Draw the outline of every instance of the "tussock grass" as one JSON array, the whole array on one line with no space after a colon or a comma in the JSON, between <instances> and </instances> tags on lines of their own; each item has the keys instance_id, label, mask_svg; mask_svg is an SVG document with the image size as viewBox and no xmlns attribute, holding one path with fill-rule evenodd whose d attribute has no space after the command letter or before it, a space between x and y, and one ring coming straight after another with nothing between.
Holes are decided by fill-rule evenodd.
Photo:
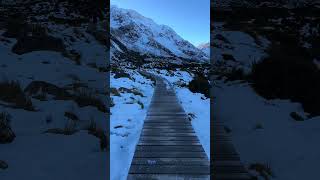
<instances>
[{"instance_id":1,"label":"tussock grass","mask_svg":"<svg viewBox=\"0 0 320 180\"><path fill-rule=\"evenodd\" d=\"M270 180L270 177L274 177L274 174L271 168L270 164L264 163L252 163L254 164L250 164L249 167L250 170L253 170L259 173L259 175L263 177L266 180Z\"/></svg>"},{"instance_id":2,"label":"tussock grass","mask_svg":"<svg viewBox=\"0 0 320 180\"><path fill-rule=\"evenodd\" d=\"M1 112L0 115L0 144L2 144L11 143L15 138L16 137L14 132L12 130L10 124L12 118L10 114L6 112Z\"/></svg>"},{"instance_id":3,"label":"tussock grass","mask_svg":"<svg viewBox=\"0 0 320 180\"><path fill-rule=\"evenodd\" d=\"M7 102L12 103L19 108L26 109L24 110L34 111L34 108L31 100L23 91L18 81L14 81L8 82L10 81L3 81L5 82L0 82L0 100Z\"/></svg>"}]
</instances>

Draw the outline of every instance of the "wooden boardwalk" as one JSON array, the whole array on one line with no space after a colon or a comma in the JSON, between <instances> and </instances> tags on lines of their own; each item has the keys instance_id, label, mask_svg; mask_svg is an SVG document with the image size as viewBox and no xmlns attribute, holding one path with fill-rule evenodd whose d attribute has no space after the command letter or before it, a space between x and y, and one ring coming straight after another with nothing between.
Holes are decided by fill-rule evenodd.
<instances>
[{"instance_id":1,"label":"wooden boardwalk","mask_svg":"<svg viewBox=\"0 0 320 180\"><path fill-rule=\"evenodd\" d=\"M129 172L128 180L142 179L147 180L195 180L210 179L210 166L209 161L191 125L172 88L167 88L166 84L162 78L156 77L157 82L154 93L142 131L132 162Z\"/></svg>"},{"instance_id":2,"label":"wooden boardwalk","mask_svg":"<svg viewBox=\"0 0 320 180\"><path fill-rule=\"evenodd\" d=\"M211 145L211 179L216 180L248 180L252 179L243 165L240 160L240 158L233 145L232 144L230 136L226 132L223 123L216 118L212 118L211 123L210 143ZM213 107L213 100L211 100L210 111L211 109L211 117L214 117L215 113L217 113L217 107Z\"/></svg>"}]
</instances>

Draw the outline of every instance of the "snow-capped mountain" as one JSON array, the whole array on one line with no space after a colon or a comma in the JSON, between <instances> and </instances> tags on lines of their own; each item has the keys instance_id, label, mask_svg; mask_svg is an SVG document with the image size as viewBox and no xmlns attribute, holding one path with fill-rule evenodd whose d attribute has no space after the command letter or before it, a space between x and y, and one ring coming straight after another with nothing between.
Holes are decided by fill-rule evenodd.
<instances>
[{"instance_id":1,"label":"snow-capped mountain","mask_svg":"<svg viewBox=\"0 0 320 180\"><path fill-rule=\"evenodd\" d=\"M180 58L201 61L208 60L209 58L206 54L197 48L189 42L185 40L181 37L171 28L165 25L161 25L157 24L151 19L145 17L135 11L119 8L116 6L111 6L110 14L111 42L111 52L118 51L118 52L130 50L140 53L142 55L153 57Z\"/></svg>"},{"instance_id":2,"label":"snow-capped mountain","mask_svg":"<svg viewBox=\"0 0 320 180\"><path fill-rule=\"evenodd\" d=\"M198 46L197 48L204 52L206 54L207 54L208 57L210 57L210 43L203 43L199 45Z\"/></svg>"},{"instance_id":3,"label":"snow-capped mountain","mask_svg":"<svg viewBox=\"0 0 320 180\"><path fill-rule=\"evenodd\" d=\"M229 9L233 7L242 7L251 8L268 7L287 8L307 7L320 7L320 1L318 0L221 0L219 1L213 1L212 4L214 8L221 9Z\"/></svg>"}]
</instances>

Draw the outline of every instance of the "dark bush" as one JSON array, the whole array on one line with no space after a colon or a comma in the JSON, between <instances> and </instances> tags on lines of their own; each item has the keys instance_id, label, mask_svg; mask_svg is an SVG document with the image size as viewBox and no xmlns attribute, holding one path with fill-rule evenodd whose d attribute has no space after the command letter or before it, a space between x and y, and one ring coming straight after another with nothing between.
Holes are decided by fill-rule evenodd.
<instances>
[{"instance_id":1,"label":"dark bush","mask_svg":"<svg viewBox=\"0 0 320 180\"><path fill-rule=\"evenodd\" d=\"M74 121L78 121L79 120L78 116L74 113L72 112L68 112L68 111L64 113L64 116L68 118L69 119L73 120Z\"/></svg>"},{"instance_id":2,"label":"dark bush","mask_svg":"<svg viewBox=\"0 0 320 180\"><path fill-rule=\"evenodd\" d=\"M129 78L130 79L131 78L130 74L126 73L124 70L118 69L118 71L114 72L115 74L114 78L116 79L121 78Z\"/></svg>"},{"instance_id":3,"label":"dark bush","mask_svg":"<svg viewBox=\"0 0 320 180\"><path fill-rule=\"evenodd\" d=\"M226 61L236 61L236 60L233 55L229 54L222 54L223 59Z\"/></svg>"},{"instance_id":4,"label":"dark bush","mask_svg":"<svg viewBox=\"0 0 320 180\"><path fill-rule=\"evenodd\" d=\"M189 88L191 92L196 93L201 93L205 95L205 96L209 98L209 94L210 86L209 81L206 77L201 74L197 74L191 82L189 83L188 88Z\"/></svg>"},{"instance_id":5,"label":"dark bush","mask_svg":"<svg viewBox=\"0 0 320 180\"><path fill-rule=\"evenodd\" d=\"M61 52L63 53L65 51L65 47L61 39L49 36L24 36L19 38L16 44L12 47L12 52L13 52L20 55L34 51L54 51Z\"/></svg>"},{"instance_id":6,"label":"dark bush","mask_svg":"<svg viewBox=\"0 0 320 180\"><path fill-rule=\"evenodd\" d=\"M223 74L228 78L225 80L229 81L242 80L246 79L246 75L244 74L243 69L239 68L232 68L232 70L231 71L226 73L227 74Z\"/></svg>"},{"instance_id":7,"label":"dark bush","mask_svg":"<svg viewBox=\"0 0 320 180\"><path fill-rule=\"evenodd\" d=\"M8 168L8 164L4 161L0 160L0 169L7 169Z\"/></svg>"},{"instance_id":8,"label":"dark bush","mask_svg":"<svg viewBox=\"0 0 320 180\"><path fill-rule=\"evenodd\" d=\"M2 144L11 143L15 138L16 137L14 132L12 130L10 125L11 119L11 115L5 112L1 112L3 113L0 113L0 144Z\"/></svg>"},{"instance_id":9,"label":"dark bush","mask_svg":"<svg viewBox=\"0 0 320 180\"><path fill-rule=\"evenodd\" d=\"M271 178L269 177L274 177L274 174L269 164L255 163L251 164L250 164L248 169L251 170L253 170L259 173L259 175L263 177L265 180L269 180Z\"/></svg>"},{"instance_id":10,"label":"dark bush","mask_svg":"<svg viewBox=\"0 0 320 180\"><path fill-rule=\"evenodd\" d=\"M33 111L34 109L32 102L29 97L25 95L19 83L14 81L10 81L12 82L0 82L0 100L15 104L18 108L24 108L22 109Z\"/></svg>"},{"instance_id":11,"label":"dark bush","mask_svg":"<svg viewBox=\"0 0 320 180\"><path fill-rule=\"evenodd\" d=\"M107 112L107 108L101 99L97 97L91 93L87 91L82 90L73 97L74 101L81 107L89 106L93 106L97 108L99 111L103 112Z\"/></svg>"},{"instance_id":12,"label":"dark bush","mask_svg":"<svg viewBox=\"0 0 320 180\"><path fill-rule=\"evenodd\" d=\"M22 16L17 16L15 17L10 17L7 22L6 25L6 30L3 34L3 36L10 38L16 38L22 35L24 27L26 26L26 22L24 20Z\"/></svg>"},{"instance_id":13,"label":"dark bush","mask_svg":"<svg viewBox=\"0 0 320 180\"><path fill-rule=\"evenodd\" d=\"M281 48L280 49L272 50L269 57L262 61L253 65L250 77L252 85L256 92L267 99L291 99L292 101L301 103L305 111L313 115L320 115L320 72L318 68L313 64L312 60L308 58L308 55L303 55L301 51L296 52L296 50L290 51L290 54Z\"/></svg>"},{"instance_id":14,"label":"dark bush","mask_svg":"<svg viewBox=\"0 0 320 180\"><path fill-rule=\"evenodd\" d=\"M41 81L33 81L25 88L24 92L31 96L36 95L37 95L39 91L42 91L44 93L53 95L57 99L70 99L71 97L71 96L66 90L55 85L47 82Z\"/></svg>"},{"instance_id":15,"label":"dark bush","mask_svg":"<svg viewBox=\"0 0 320 180\"><path fill-rule=\"evenodd\" d=\"M299 114L295 112L291 112L290 115L295 121L304 121L304 118L299 115Z\"/></svg>"}]
</instances>

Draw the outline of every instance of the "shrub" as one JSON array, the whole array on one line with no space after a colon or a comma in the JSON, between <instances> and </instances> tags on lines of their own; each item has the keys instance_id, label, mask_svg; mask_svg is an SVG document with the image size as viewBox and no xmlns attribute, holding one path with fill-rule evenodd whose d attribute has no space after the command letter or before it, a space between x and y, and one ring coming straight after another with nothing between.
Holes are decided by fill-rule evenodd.
<instances>
[{"instance_id":1,"label":"shrub","mask_svg":"<svg viewBox=\"0 0 320 180\"><path fill-rule=\"evenodd\" d=\"M80 90L73 98L76 103L81 107L89 106L93 106L96 107L99 111L103 112L107 112L107 109L105 105L101 99L96 96L92 93L88 91L84 90Z\"/></svg>"},{"instance_id":2,"label":"shrub","mask_svg":"<svg viewBox=\"0 0 320 180\"><path fill-rule=\"evenodd\" d=\"M139 71L139 73L147 79L150 79L153 83L154 86L156 83L156 78L152 75L148 73L142 72L144 71Z\"/></svg>"},{"instance_id":3,"label":"shrub","mask_svg":"<svg viewBox=\"0 0 320 180\"><path fill-rule=\"evenodd\" d=\"M207 78L200 74L198 74L198 76L197 74L189 84L188 87L189 88L191 92L196 93L201 93L205 95L205 96L209 98L210 96L209 92L210 88L210 86L209 82Z\"/></svg>"},{"instance_id":4,"label":"shrub","mask_svg":"<svg viewBox=\"0 0 320 180\"><path fill-rule=\"evenodd\" d=\"M19 38L16 44L12 47L12 52L16 53L16 54L20 55L34 51L46 51L44 50L52 51L63 52L65 51L65 47L62 40L61 39L49 36L35 36L37 37L29 36L23 36Z\"/></svg>"},{"instance_id":5,"label":"shrub","mask_svg":"<svg viewBox=\"0 0 320 180\"><path fill-rule=\"evenodd\" d=\"M4 161L0 160L0 169L7 169L8 168L8 164Z\"/></svg>"},{"instance_id":6,"label":"shrub","mask_svg":"<svg viewBox=\"0 0 320 180\"><path fill-rule=\"evenodd\" d=\"M140 105L141 109L144 109L144 105L141 101L137 101L138 104Z\"/></svg>"},{"instance_id":7,"label":"shrub","mask_svg":"<svg viewBox=\"0 0 320 180\"><path fill-rule=\"evenodd\" d=\"M41 90L39 94L32 97L41 101L46 101L47 100L47 96L46 92L45 92Z\"/></svg>"},{"instance_id":8,"label":"shrub","mask_svg":"<svg viewBox=\"0 0 320 180\"><path fill-rule=\"evenodd\" d=\"M23 17L18 15L19 16L14 17L10 17L7 22L6 27L6 32L4 32L3 36L10 38L15 38L19 37L22 33L22 31L26 25L26 22L25 22Z\"/></svg>"},{"instance_id":9,"label":"shrub","mask_svg":"<svg viewBox=\"0 0 320 180\"><path fill-rule=\"evenodd\" d=\"M231 128L227 127L229 126L225 126L223 127L226 133L231 133L232 132Z\"/></svg>"},{"instance_id":10,"label":"shrub","mask_svg":"<svg viewBox=\"0 0 320 180\"><path fill-rule=\"evenodd\" d=\"M90 121L88 127L88 131L92 131L90 132L96 131L97 127L97 125L93 117L90 117Z\"/></svg>"},{"instance_id":11,"label":"shrub","mask_svg":"<svg viewBox=\"0 0 320 180\"><path fill-rule=\"evenodd\" d=\"M229 61L236 61L236 59L230 54L222 54L224 60Z\"/></svg>"},{"instance_id":12,"label":"shrub","mask_svg":"<svg viewBox=\"0 0 320 180\"><path fill-rule=\"evenodd\" d=\"M110 98L109 108L110 107L114 107L115 105L115 103L114 103L112 98Z\"/></svg>"},{"instance_id":13,"label":"shrub","mask_svg":"<svg viewBox=\"0 0 320 180\"><path fill-rule=\"evenodd\" d=\"M66 116L67 118L72 120L75 121L79 120L78 116L75 114L76 113L66 111L64 114L65 118Z\"/></svg>"},{"instance_id":14,"label":"shrub","mask_svg":"<svg viewBox=\"0 0 320 180\"><path fill-rule=\"evenodd\" d=\"M11 143L15 138L16 137L14 132L12 130L10 126L11 116L11 115L6 112L2 112L1 114L0 112L0 144Z\"/></svg>"},{"instance_id":15,"label":"shrub","mask_svg":"<svg viewBox=\"0 0 320 180\"><path fill-rule=\"evenodd\" d=\"M116 88L110 88L111 95L117 96L121 96L119 92Z\"/></svg>"},{"instance_id":16,"label":"shrub","mask_svg":"<svg viewBox=\"0 0 320 180\"><path fill-rule=\"evenodd\" d=\"M66 90L55 85L47 82L41 81L32 81L24 90L24 92L31 96L33 95L37 95L39 91L42 93L54 95L56 99L70 99L71 97L71 96Z\"/></svg>"},{"instance_id":17,"label":"shrub","mask_svg":"<svg viewBox=\"0 0 320 180\"><path fill-rule=\"evenodd\" d=\"M120 92L124 92L131 93L138 96L144 97L144 96L141 92L134 88L133 89L123 88L125 87L120 87L119 90Z\"/></svg>"},{"instance_id":18,"label":"shrub","mask_svg":"<svg viewBox=\"0 0 320 180\"><path fill-rule=\"evenodd\" d=\"M119 71L114 72L115 74L114 78L116 79L121 78L127 78L131 79L131 76L123 70L119 69L117 70Z\"/></svg>"},{"instance_id":19,"label":"shrub","mask_svg":"<svg viewBox=\"0 0 320 180\"><path fill-rule=\"evenodd\" d=\"M33 111L34 109L32 102L29 97L25 95L18 81L12 81L10 82L6 81L0 83L0 100L2 100L10 103L14 103L18 108L22 108L26 110Z\"/></svg>"},{"instance_id":20,"label":"shrub","mask_svg":"<svg viewBox=\"0 0 320 180\"><path fill-rule=\"evenodd\" d=\"M304 118L299 115L299 114L295 112L291 112L290 115L295 121L304 121Z\"/></svg>"},{"instance_id":21,"label":"shrub","mask_svg":"<svg viewBox=\"0 0 320 180\"><path fill-rule=\"evenodd\" d=\"M90 134L98 138L99 138L100 142L100 147L101 151L106 150L107 150L107 145L109 144L106 134L103 130L103 129L97 127L94 121L95 120L91 120L94 122L93 127L92 126L89 130L88 128L88 134Z\"/></svg>"},{"instance_id":22,"label":"shrub","mask_svg":"<svg viewBox=\"0 0 320 180\"><path fill-rule=\"evenodd\" d=\"M55 128L49 129L45 131L44 132L44 133L59 134L68 135L72 135L80 130L76 129L76 124L73 122L68 121L65 125L65 127L63 128Z\"/></svg>"},{"instance_id":23,"label":"shrub","mask_svg":"<svg viewBox=\"0 0 320 180\"><path fill-rule=\"evenodd\" d=\"M254 128L255 130L262 129L263 129L263 125L261 123L257 123Z\"/></svg>"},{"instance_id":24,"label":"shrub","mask_svg":"<svg viewBox=\"0 0 320 180\"><path fill-rule=\"evenodd\" d=\"M77 64L75 65L81 65L81 54L78 52L74 50L70 50L69 52L65 51L63 51L63 55L71 60Z\"/></svg>"},{"instance_id":25,"label":"shrub","mask_svg":"<svg viewBox=\"0 0 320 180\"><path fill-rule=\"evenodd\" d=\"M225 75L227 79L225 80L230 81L242 80L246 79L246 77L243 71L243 69L239 68L232 68L231 71L226 73Z\"/></svg>"},{"instance_id":26,"label":"shrub","mask_svg":"<svg viewBox=\"0 0 320 180\"><path fill-rule=\"evenodd\" d=\"M255 163L251 164L250 163L249 169L252 170L253 170L259 173L261 177L262 176L265 180L269 180L270 178L269 176L273 177L274 175L269 164Z\"/></svg>"},{"instance_id":27,"label":"shrub","mask_svg":"<svg viewBox=\"0 0 320 180\"><path fill-rule=\"evenodd\" d=\"M267 99L291 99L292 101L301 103L305 111L313 115L320 115L320 82L320 72L308 57L307 55L303 56L300 51L297 53L292 50L290 55L282 52L282 48L270 51L269 57L262 61L253 65L252 68L252 72L250 78L253 87L256 92Z\"/></svg>"}]
</instances>

